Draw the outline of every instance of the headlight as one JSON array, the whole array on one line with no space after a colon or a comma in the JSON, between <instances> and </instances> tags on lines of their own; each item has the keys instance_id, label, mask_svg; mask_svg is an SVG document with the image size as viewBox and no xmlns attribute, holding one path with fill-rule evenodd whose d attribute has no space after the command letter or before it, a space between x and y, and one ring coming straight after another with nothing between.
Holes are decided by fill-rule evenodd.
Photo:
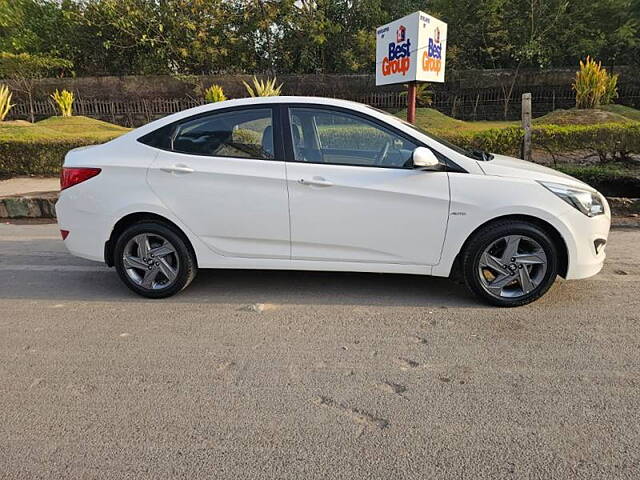
<instances>
[{"instance_id":1,"label":"headlight","mask_svg":"<svg viewBox=\"0 0 640 480\"><path fill-rule=\"evenodd\" d=\"M563 200L574 207L587 216L592 217L603 214L605 210L603 200L599 194L591 191L554 183L538 182L543 186L555 194Z\"/></svg>"}]
</instances>

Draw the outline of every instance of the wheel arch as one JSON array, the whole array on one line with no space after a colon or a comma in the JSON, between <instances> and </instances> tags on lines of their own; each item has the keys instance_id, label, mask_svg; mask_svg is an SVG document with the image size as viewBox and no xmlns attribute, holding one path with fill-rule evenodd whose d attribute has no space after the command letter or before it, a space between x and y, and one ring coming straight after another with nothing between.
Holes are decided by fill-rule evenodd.
<instances>
[{"instance_id":1,"label":"wheel arch","mask_svg":"<svg viewBox=\"0 0 640 480\"><path fill-rule=\"evenodd\" d=\"M109 239L105 242L104 251L104 259L107 266L114 267L114 260L113 255L116 241L120 234L125 230L132 225L146 221L152 221L161 223L175 231L183 240L189 249L195 260L197 267L198 263L197 256L191 242L188 237L180 227L166 217L155 213L147 212L134 212L126 215L117 221L113 227Z\"/></svg>"},{"instance_id":2,"label":"wheel arch","mask_svg":"<svg viewBox=\"0 0 640 480\"><path fill-rule=\"evenodd\" d=\"M568 272L569 260L568 248L565 240L557 228L547 221L537 217L529 215L517 214L510 214L493 218L479 225L469 234L459 250L454 260L451 270L451 276L456 278L460 276L461 272L461 257L469 242L480 230L494 223L506 220L521 221L533 224L544 230L551 238L558 249L559 257L559 265L558 272L561 277L565 278Z\"/></svg>"}]
</instances>

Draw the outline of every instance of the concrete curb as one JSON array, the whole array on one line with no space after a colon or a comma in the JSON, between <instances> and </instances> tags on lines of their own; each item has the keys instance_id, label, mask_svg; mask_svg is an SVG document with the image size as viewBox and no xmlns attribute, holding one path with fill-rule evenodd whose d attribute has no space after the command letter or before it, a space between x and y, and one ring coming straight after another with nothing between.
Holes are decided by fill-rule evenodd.
<instances>
[{"instance_id":1,"label":"concrete curb","mask_svg":"<svg viewBox=\"0 0 640 480\"><path fill-rule=\"evenodd\" d=\"M58 192L36 192L25 194L0 197L0 218L6 219L29 218L55 218L55 204L58 198Z\"/></svg>"},{"instance_id":2,"label":"concrete curb","mask_svg":"<svg viewBox=\"0 0 640 480\"><path fill-rule=\"evenodd\" d=\"M53 191L51 192L35 192L27 194L0 197L0 218L5 219L32 218L55 218L55 206L58 196L58 192ZM633 217L640 216L640 198L607 197L614 216L628 216Z\"/></svg>"}]
</instances>

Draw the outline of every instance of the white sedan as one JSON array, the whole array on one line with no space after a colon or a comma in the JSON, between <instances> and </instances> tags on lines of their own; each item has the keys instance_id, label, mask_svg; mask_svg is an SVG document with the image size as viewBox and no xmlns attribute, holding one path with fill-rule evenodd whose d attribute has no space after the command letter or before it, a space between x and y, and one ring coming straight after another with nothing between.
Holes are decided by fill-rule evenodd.
<instances>
[{"instance_id":1,"label":"white sedan","mask_svg":"<svg viewBox=\"0 0 640 480\"><path fill-rule=\"evenodd\" d=\"M611 213L604 197L586 184L551 169L512 158L458 148L388 114L365 105L334 99L302 97L270 97L233 100L201 106L160 119L107 143L73 150L66 157L61 177L62 189L56 208L62 236L70 253L114 266L123 282L133 291L148 298L168 297L184 289L194 278L199 268L278 269L377 272L461 277L472 292L497 306L519 306L543 296L558 275L570 280L596 275L603 266Z\"/></svg>"}]
</instances>

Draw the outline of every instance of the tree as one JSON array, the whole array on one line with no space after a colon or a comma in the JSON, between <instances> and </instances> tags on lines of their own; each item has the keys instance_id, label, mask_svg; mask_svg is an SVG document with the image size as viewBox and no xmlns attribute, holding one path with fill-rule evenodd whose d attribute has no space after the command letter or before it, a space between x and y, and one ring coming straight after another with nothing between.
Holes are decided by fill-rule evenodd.
<instances>
[{"instance_id":1,"label":"tree","mask_svg":"<svg viewBox=\"0 0 640 480\"><path fill-rule=\"evenodd\" d=\"M0 78L5 78L12 88L14 90L27 96L30 109L30 119L32 123L35 122L35 115L33 103L33 96L36 80L50 75L58 75L63 72L71 69L73 65L69 60L41 55L33 55L25 53L15 54L4 52L0 54Z\"/></svg>"}]
</instances>

